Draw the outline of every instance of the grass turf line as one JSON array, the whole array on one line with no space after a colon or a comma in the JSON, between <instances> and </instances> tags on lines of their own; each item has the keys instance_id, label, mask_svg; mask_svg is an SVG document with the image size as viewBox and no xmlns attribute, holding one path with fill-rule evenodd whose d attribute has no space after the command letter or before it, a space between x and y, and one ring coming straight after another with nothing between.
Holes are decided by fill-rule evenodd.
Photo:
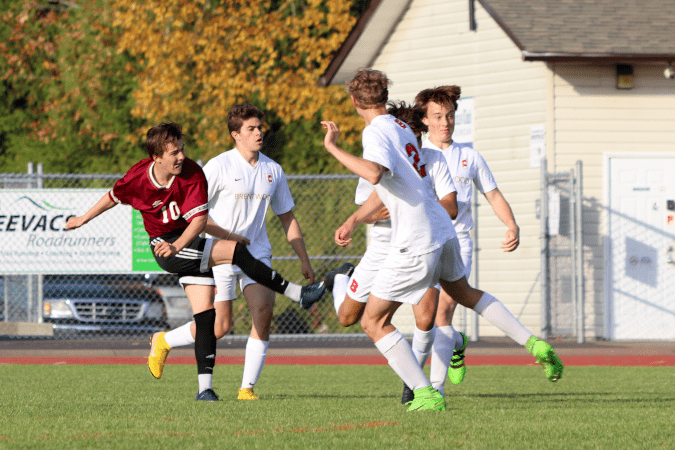
<instances>
[{"instance_id":1,"label":"grass turf line","mask_svg":"<svg viewBox=\"0 0 675 450\"><path fill-rule=\"evenodd\" d=\"M387 366L267 366L255 390L262 400L245 402L236 400L243 366L216 366L214 388L223 401L216 403L194 402L197 386L194 366L168 365L162 380L154 380L143 366L36 366L4 365L0 367L0 449L43 448L65 449L112 448L124 449L247 448L367 448L371 450L397 448L584 448L675 448L672 413L675 402L674 367L568 367L559 383L549 383L540 367L496 366L469 367L465 381L459 385L446 384L448 411L407 413L400 403L401 382Z\"/></svg>"}]
</instances>

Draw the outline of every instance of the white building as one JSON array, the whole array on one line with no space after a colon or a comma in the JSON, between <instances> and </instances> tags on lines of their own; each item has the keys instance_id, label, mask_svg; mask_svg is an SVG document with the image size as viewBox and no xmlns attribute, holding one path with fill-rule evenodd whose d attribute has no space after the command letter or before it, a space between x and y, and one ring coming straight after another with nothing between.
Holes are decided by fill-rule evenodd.
<instances>
[{"instance_id":1,"label":"white building","mask_svg":"<svg viewBox=\"0 0 675 450\"><path fill-rule=\"evenodd\" d=\"M613 339L675 339L675 115L675 83L672 65L675 61L675 0L372 0L319 82L325 85L345 83L360 66L383 70L393 82L389 97L410 102L421 89L447 84L461 85L463 98L474 99L474 147L485 157L521 228L521 246L514 253L503 253L499 246L506 230L483 198L478 212L480 252L478 258L479 287L497 296L534 333L541 336L540 267L540 224L535 205L540 196L540 172L531 152L531 131L542 125L545 131L545 153L549 173L569 171L579 159L583 164L583 213L585 336ZM501 331L480 320L480 336L501 336Z\"/></svg>"}]
</instances>

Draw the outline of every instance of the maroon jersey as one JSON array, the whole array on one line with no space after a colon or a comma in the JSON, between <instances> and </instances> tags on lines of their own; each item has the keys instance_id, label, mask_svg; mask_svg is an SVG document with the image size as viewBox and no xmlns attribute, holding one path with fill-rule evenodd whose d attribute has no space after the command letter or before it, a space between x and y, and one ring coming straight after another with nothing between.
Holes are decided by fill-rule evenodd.
<instances>
[{"instance_id":1,"label":"maroon jersey","mask_svg":"<svg viewBox=\"0 0 675 450\"><path fill-rule=\"evenodd\" d=\"M133 166L124 177L117 181L108 196L116 203L127 204L141 212L144 222L144 227L151 238L165 235L184 230L193 218L207 214L208 210L208 199L207 182L201 167L188 158L184 159L181 174L173 178L167 186L160 186L152 175L153 159L149 158L141 161Z\"/></svg>"}]
</instances>

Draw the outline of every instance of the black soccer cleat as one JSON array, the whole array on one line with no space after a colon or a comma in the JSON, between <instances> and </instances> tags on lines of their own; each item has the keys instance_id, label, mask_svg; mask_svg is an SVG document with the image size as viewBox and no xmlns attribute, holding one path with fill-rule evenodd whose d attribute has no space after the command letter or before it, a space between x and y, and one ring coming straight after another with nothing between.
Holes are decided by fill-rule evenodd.
<instances>
[{"instance_id":1,"label":"black soccer cleat","mask_svg":"<svg viewBox=\"0 0 675 450\"><path fill-rule=\"evenodd\" d=\"M412 390L404 383L403 388L401 403L403 405L407 405L414 400L414 391Z\"/></svg>"},{"instance_id":2,"label":"black soccer cleat","mask_svg":"<svg viewBox=\"0 0 675 450\"><path fill-rule=\"evenodd\" d=\"M205 401L212 402L219 401L219 398L215 392L211 389L206 389L198 394L196 397L197 402L198 401Z\"/></svg>"},{"instance_id":3,"label":"black soccer cleat","mask_svg":"<svg viewBox=\"0 0 675 450\"><path fill-rule=\"evenodd\" d=\"M301 307L306 310L309 310L314 304L322 299L326 291L326 283L323 281L305 286L302 286L300 302L299 302Z\"/></svg>"},{"instance_id":4,"label":"black soccer cleat","mask_svg":"<svg viewBox=\"0 0 675 450\"><path fill-rule=\"evenodd\" d=\"M346 262L336 269L327 273L324 279L326 286L326 290L333 291L334 279L337 274L341 274L345 275L349 277L353 274L355 267L351 262Z\"/></svg>"}]
</instances>

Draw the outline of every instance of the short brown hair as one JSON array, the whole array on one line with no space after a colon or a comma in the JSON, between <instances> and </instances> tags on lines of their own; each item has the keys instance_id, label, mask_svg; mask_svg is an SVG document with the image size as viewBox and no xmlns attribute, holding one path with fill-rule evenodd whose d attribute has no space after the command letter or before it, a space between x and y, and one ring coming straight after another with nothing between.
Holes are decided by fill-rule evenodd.
<instances>
[{"instance_id":1,"label":"short brown hair","mask_svg":"<svg viewBox=\"0 0 675 450\"><path fill-rule=\"evenodd\" d=\"M166 149L167 144L173 144L178 147L180 142L184 137L180 125L172 122L164 122L149 129L146 136L146 142L145 146L148 153L151 158L155 155L161 157Z\"/></svg>"},{"instance_id":2,"label":"short brown hair","mask_svg":"<svg viewBox=\"0 0 675 450\"><path fill-rule=\"evenodd\" d=\"M387 112L398 119L406 123L418 139L427 128L422 121L422 112L417 108L412 105L408 105L403 101L389 101L387 104Z\"/></svg>"},{"instance_id":3,"label":"short brown hair","mask_svg":"<svg viewBox=\"0 0 675 450\"><path fill-rule=\"evenodd\" d=\"M352 80L346 84L346 91L356 99L361 109L371 109L385 106L388 99L388 88L392 83L383 72L377 70L365 69L359 69Z\"/></svg>"},{"instance_id":4,"label":"short brown hair","mask_svg":"<svg viewBox=\"0 0 675 450\"><path fill-rule=\"evenodd\" d=\"M243 122L251 118L255 117L262 120L266 115L255 106L249 103L235 104L228 112L227 121L229 132L240 132Z\"/></svg>"},{"instance_id":5,"label":"short brown hair","mask_svg":"<svg viewBox=\"0 0 675 450\"><path fill-rule=\"evenodd\" d=\"M415 99L416 106L421 109L423 116L426 116L428 103L433 102L443 106L449 106L451 103L456 111L458 105L458 101L461 95L461 87L454 85L445 85L430 89L426 89L418 93Z\"/></svg>"}]
</instances>

